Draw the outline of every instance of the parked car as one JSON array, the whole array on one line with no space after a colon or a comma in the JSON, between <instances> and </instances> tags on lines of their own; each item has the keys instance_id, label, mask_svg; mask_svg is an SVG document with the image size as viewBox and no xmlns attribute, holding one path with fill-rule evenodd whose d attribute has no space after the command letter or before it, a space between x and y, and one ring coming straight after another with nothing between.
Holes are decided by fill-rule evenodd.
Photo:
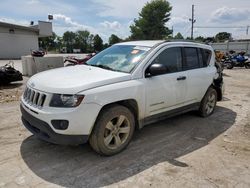
<instances>
[{"instance_id":1,"label":"parked car","mask_svg":"<svg viewBox=\"0 0 250 188\"><path fill-rule=\"evenodd\" d=\"M140 129L146 125L164 118L196 109L202 117L210 116L214 111L217 101L222 100L223 90L223 79L219 77L215 64L215 55L212 47L201 44L186 42L142 41L119 43L99 53L84 64L52 70L40 73L30 78L21 100L22 121L26 128L40 139L57 144L75 145L89 142L95 151L103 155L114 155L126 148L130 142L136 128Z\"/></svg>"}]
</instances>

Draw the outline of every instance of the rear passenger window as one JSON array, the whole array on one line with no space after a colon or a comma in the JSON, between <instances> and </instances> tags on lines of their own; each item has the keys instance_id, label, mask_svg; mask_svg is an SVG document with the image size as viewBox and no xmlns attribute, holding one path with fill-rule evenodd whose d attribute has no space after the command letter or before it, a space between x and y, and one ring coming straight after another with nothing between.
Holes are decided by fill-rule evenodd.
<instances>
[{"instance_id":1,"label":"rear passenger window","mask_svg":"<svg viewBox=\"0 0 250 188\"><path fill-rule=\"evenodd\" d=\"M209 64L211 59L212 53L210 50L205 49L201 50L203 51L203 67L207 67Z\"/></svg>"},{"instance_id":2,"label":"rear passenger window","mask_svg":"<svg viewBox=\"0 0 250 188\"><path fill-rule=\"evenodd\" d=\"M171 48L168 48L161 53L154 61L153 64L162 64L166 66L168 70L168 73L178 72L182 70L182 55L181 48L179 47L175 47Z\"/></svg>"},{"instance_id":3,"label":"rear passenger window","mask_svg":"<svg viewBox=\"0 0 250 188\"><path fill-rule=\"evenodd\" d=\"M204 67L204 63L203 54L203 50L200 48L196 49L198 50L198 55L200 67Z\"/></svg>"},{"instance_id":4,"label":"rear passenger window","mask_svg":"<svg viewBox=\"0 0 250 188\"><path fill-rule=\"evenodd\" d=\"M184 49L186 61L185 63L186 63L184 67L185 70L188 70L200 68L198 53L197 50L198 52L197 48L189 47L185 47Z\"/></svg>"}]
</instances>

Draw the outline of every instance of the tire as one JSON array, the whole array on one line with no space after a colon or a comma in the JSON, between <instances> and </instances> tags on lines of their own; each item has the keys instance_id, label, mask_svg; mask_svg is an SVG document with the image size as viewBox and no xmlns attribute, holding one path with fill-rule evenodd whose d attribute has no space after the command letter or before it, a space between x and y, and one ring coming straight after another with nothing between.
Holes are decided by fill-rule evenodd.
<instances>
[{"instance_id":1,"label":"tire","mask_svg":"<svg viewBox=\"0 0 250 188\"><path fill-rule=\"evenodd\" d=\"M250 69L250 62L249 62L245 64L245 68L248 69Z\"/></svg>"},{"instance_id":2,"label":"tire","mask_svg":"<svg viewBox=\"0 0 250 188\"><path fill-rule=\"evenodd\" d=\"M210 87L203 98L201 102L199 110L199 114L203 117L207 117L213 114L214 110L216 106L217 100L217 94L216 90Z\"/></svg>"},{"instance_id":3,"label":"tire","mask_svg":"<svg viewBox=\"0 0 250 188\"><path fill-rule=\"evenodd\" d=\"M131 140L135 129L135 120L134 116L131 111L127 108L123 106L119 105L114 105L104 108L100 113L90 136L89 142L92 148L98 153L102 155L109 156L114 155L120 152L126 148Z\"/></svg>"},{"instance_id":4,"label":"tire","mask_svg":"<svg viewBox=\"0 0 250 188\"><path fill-rule=\"evenodd\" d=\"M234 67L233 63L229 62L231 63L227 63L226 65L227 69L233 69Z\"/></svg>"}]
</instances>

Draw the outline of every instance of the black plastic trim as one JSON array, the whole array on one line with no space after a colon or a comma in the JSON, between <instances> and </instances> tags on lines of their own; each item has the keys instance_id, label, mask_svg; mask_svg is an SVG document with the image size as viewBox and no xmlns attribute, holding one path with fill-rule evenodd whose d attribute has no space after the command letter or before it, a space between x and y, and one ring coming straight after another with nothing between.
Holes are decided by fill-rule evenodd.
<instances>
[{"instance_id":1,"label":"black plastic trim","mask_svg":"<svg viewBox=\"0 0 250 188\"><path fill-rule=\"evenodd\" d=\"M22 121L25 127L32 133L37 137L40 139L51 143L63 145L76 145L83 144L87 142L89 137L88 135L65 135L56 133L47 123L41 120L36 118L27 112L21 104L20 107L22 115Z\"/></svg>"},{"instance_id":2,"label":"black plastic trim","mask_svg":"<svg viewBox=\"0 0 250 188\"><path fill-rule=\"evenodd\" d=\"M200 103L194 103L192 104L175 109L168 111L164 112L154 115L147 117L144 119L143 126L156 122L162 120L175 116L181 114L186 113L190 111L197 110L199 109Z\"/></svg>"}]
</instances>

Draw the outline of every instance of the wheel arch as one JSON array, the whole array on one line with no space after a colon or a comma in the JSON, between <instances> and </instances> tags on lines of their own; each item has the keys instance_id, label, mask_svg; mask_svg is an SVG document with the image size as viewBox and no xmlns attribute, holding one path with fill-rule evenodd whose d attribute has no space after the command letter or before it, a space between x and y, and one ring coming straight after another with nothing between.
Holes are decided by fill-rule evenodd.
<instances>
[{"instance_id":1,"label":"wheel arch","mask_svg":"<svg viewBox=\"0 0 250 188\"><path fill-rule=\"evenodd\" d=\"M210 86L207 90L207 92L210 87L211 88L215 89L217 93L217 101L221 101L223 98L223 94L221 88L214 83L210 85Z\"/></svg>"},{"instance_id":2,"label":"wheel arch","mask_svg":"<svg viewBox=\"0 0 250 188\"><path fill-rule=\"evenodd\" d=\"M106 109L116 105L120 105L125 107L129 109L132 113L134 115L135 121L135 125L136 129L139 129L140 127L139 115L139 111L138 102L134 99L127 99L123 100L117 101L111 103L105 104L101 109L99 112L94 125L92 128L91 133L93 129L99 116L102 112L103 111Z\"/></svg>"}]
</instances>

